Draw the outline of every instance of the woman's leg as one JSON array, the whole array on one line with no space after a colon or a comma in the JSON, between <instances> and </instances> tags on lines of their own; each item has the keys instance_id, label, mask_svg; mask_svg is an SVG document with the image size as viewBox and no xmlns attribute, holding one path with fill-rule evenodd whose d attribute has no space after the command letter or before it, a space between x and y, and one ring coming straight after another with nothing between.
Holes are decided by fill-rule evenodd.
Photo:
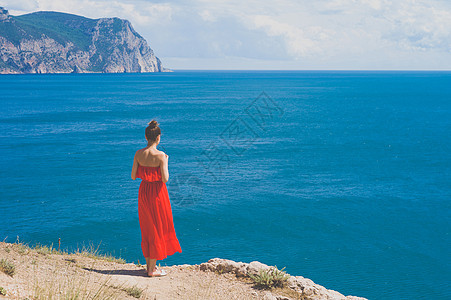
<instances>
[{"instance_id":1,"label":"woman's leg","mask_svg":"<svg viewBox=\"0 0 451 300\"><path fill-rule=\"evenodd\" d=\"M147 269L147 274L149 275L153 273L156 265L156 259L144 258L146 259Z\"/></svg>"}]
</instances>

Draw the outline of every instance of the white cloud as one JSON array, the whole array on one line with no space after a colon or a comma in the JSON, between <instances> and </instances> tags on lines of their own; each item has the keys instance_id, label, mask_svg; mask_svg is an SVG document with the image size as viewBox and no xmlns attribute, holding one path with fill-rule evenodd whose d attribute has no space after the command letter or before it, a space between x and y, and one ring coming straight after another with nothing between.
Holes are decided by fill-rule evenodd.
<instances>
[{"instance_id":1,"label":"white cloud","mask_svg":"<svg viewBox=\"0 0 451 300\"><path fill-rule=\"evenodd\" d=\"M298 68L341 68L350 69L390 67L407 68L451 68L451 2L443 0L320 0L316 1L296 0L229 0L158 1L158 3L144 0L60 0L0 0L0 4L6 7L13 14L42 10L52 10L78 14L93 18L116 16L130 20L137 31L147 39L161 58L167 57L174 63L184 61L183 66L188 62L183 59L196 58L195 67L204 57L217 66L223 58L225 67L232 56L234 62L242 62L254 68L257 60L265 66L284 65L289 62ZM207 65L200 68L208 69Z\"/></svg>"},{"instance_id":2,"label":"white cloud","mask_svg":"<svg viewBox=\"0 0 451 300\"><path fill-rule=\"evenodd\" d=\"M279 36L283 38L287 51L292 56L297 59L324 54L321 47L321 41L327 40L333 33L333 31L324 29L320 26L311 26L303 28L282 22L276 20L272 17L264 15L255 15L249 17L252 22L251 27L264 29L268 36Z\"/></svg>"},{"instance_id":3,"label":"white cloud","mask_svg":"<svg viewBox=\"0 0 451 300\"><path fill-rule=\"evenodd\" d=\"M421 50L436 49L448 51L451 50L451 10L442 9L432 6L427 2L412 1L414 5L408 1L403 1L393 10L387 12L384 16L390 22L391 26L390 30L384 33L384 37L391 40L398 41L399 46L407 50Z\"/></svg>"},{"instance_id":4,"label":"white cloud","mask_svg":"<svg viewBox=\"0 0 451 300\"><path fill-rule=\"evenodd\" d=\"M0 6L2 6L6 8L11 12L16 13L20 13L32 11L38 9L38 5L37 1L33 0L25 0L5 1L1 0L0 2Z\"/></svg>"},{"instance_id":5,"label":"white cloud","mask_svg":"<svg viewBox=\"0 0 451 300\"><path fill-rule=\"evenodd\" d=\"M211 14L210 11L206 10L203 10L199 12L199 16L205 21L210 22L215 22L217 20L216 17Z\"/></svg>"},{"instance_id":6,"label":"white cloud","mask_svg":"<svg viewBox=\"0 0 451 300\"><path fill-rule=\"evenodd\" d=\"M1 0L0 4L9 9L11 14L21 14L39 10L44 11L58 11L62 12L82 15L91 18L111 17L115 16L124 18L135 21L132 23L144 24L163 23L171 20L172 16L172 5L164 3L153 3L143 0L137 0L125 1L115 0L111 1L105 0L62 0L58 1L52 0Z\"/></svg>"}]
</instances>

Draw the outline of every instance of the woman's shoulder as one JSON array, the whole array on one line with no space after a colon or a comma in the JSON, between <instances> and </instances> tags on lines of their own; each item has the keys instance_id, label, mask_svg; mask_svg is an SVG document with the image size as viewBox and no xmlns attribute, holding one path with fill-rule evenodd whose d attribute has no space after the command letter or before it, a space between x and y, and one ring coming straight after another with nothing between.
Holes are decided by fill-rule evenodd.
<instances>
[{"instance_id":1,"label":"woman's shoulder","mask_svg":"<svg viewBox=\"0 0 451 300\"><path fill-rule=\"evenodd\" d=\"M157 155L162 156L166 155L165 154L164 152L157 149Z\"/></svg>"},{"instance_id":2,"label":"woman's shoulder","mask_svg":"<svg viewBox=\"0 0 451 300\"><path fill-rule=\"evenodd\" d=\"M135 152L137 153L141 153L145 151L146 149L147 148L143 148L139 149Z\"/></svg>"},{"instance_id":3,"label":"woman's shoulder","mask_svg":"<svg viewBox=\"0 0 451 300\"><path fill-rule=\"evenodd\" d=\"M135 154L135 156L139 163L141 164L143 163L144 165L149 164L154 164L155 162L159 162L159 163L163 162L166 155L163 151L157 150L159 149L152 150L152 152L146 151L149 149L147 148L141 148L143 149L138 149Z\"/></svg>"},{"instance_id":4,"label":"woman's shoulder","mask_svg":"<svg viewBox=\"0 0 451 300\"><path fill-rule=\"evenodd\" d=\"M153 150L150 153L149 150L147 147L146 147L136 150L135 154L144 154L142 153L146 152L146 154L157 155L162 155L166 154L164 152L157 149Z\"/></svg>"},{"instance_id":5,"label":"woman's shoulder","mask_svg":"<svg viewBox=\"0 0 451 300\"><path fill-rule=\"evenodd\" d=\"M145 148L141 148L143 149L138 149L135 153L135 157L139 159L143 157L144 156L144 152Z\"/></svg>"}]
</instances>

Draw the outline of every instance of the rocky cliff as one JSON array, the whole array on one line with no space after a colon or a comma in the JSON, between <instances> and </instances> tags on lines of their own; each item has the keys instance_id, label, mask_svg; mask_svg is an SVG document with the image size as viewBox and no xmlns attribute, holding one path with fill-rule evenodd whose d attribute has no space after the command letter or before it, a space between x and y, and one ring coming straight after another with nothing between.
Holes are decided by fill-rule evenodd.
<instances>
[{"instance_id":1,"label":"rocky cliff","mask_svg":"<svg viewBox=\"0 0 451 300\"><path fill-rule=\"evenodd\" d=\"M18 16L11 16L6 9L0 7L0 73L6 74L11 73L89 73L97 72L104 73L141 72L164 72L169 70L162 67L160 60L156 57L144 38L135 31L129 21L117 18L110 18L92 19L70 14L55 12L39 12Z\"/></svg>"}]
</instances>

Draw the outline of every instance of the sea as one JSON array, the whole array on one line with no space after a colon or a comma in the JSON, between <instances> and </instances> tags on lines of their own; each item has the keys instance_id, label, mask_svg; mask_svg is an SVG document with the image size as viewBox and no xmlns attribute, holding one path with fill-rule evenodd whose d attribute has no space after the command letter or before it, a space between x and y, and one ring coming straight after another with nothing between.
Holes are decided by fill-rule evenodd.
<instances>
[{"instance_id":1,"label":"sea","mask_svg":"<svg viewBox=\"0 0 451 300\"><path fill-rule=\"evenodd\" d=\"M277 267L292 275L307 277L316 283L344 294L376 299L451 299L451 72L415 71L196 71L179 70L169 73L125 74L51 74L0 75L0 240L53 246L72 251L92 247L102 253L124 258L128 262L143 263L137 203L140 180L131 180L131 170L135 151L146 146L145 127L154 118L160 123L162 134L158 148L168 154L170 179L167 183L175 228L182 250L161 261L161 265L198 264L217 257L246 263L257 261Z\"/></svg>"}]
</instances>

